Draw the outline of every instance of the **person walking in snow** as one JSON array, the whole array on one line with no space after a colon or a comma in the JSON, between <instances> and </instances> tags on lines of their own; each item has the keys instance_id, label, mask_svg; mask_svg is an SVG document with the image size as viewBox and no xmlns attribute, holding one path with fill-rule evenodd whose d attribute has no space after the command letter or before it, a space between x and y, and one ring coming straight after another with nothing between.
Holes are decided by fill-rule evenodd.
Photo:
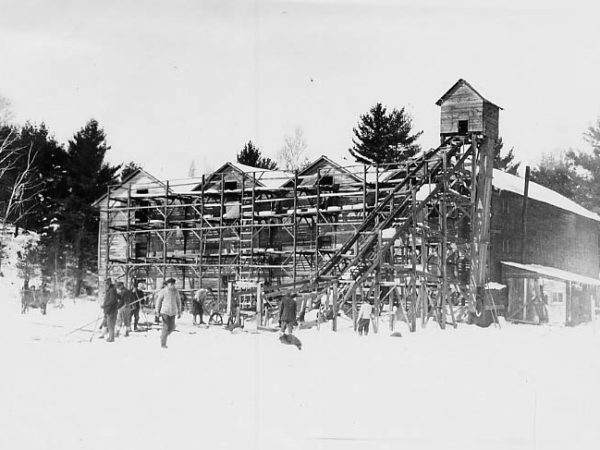
<instances>
[{"instance_id":1,"label":"person walking in snow","mask_svg":"<svg viewBox=\"0 0 600 450\"><path fill-rule=\"evenodd\" d=\"M360 308L358 315L358 333L362 336L364 332L365 337L368 335L370 322L373 315L373 308L370 304L367 298L365 298Z\"/></svg>"},{"instance_id":2,"label":"person walking in snow","mask_svg":"<svg viewBox=\"0 0 600 450\"><path fill-rule=\"evenodd\" d=\"M280 330L282 335L286 333L286 329L290 335L292 334L294 325L296 324L297 312L297 304L290 294L285 294L281 302L280 311Z\"/></svg>"},{"instance_id":3,"label":"person walking in snow","mask_svg":"<svg viewBox=\"0 0 600 450\"><path fill-rule=\"evenodd\" d=\"M182 307L180 295L175 286L175 279L171 278L166 281L167 286L158 293L156 304L156 314L161 316L162 321L161 344L161 348L167 348L167 338L175 329L175 316L180 319L181 315Z\"/></svg>"},{"instance_id":4,"label":"person walking in snow","mask_svg":"<svg viewBox=\"0 0 600 450\"><path fill-rule=\"evenodd\" d=\"M114 342L115 331L115 327L117 319L118 309L118 301L116 288L112 283L111 277L105 280L106 286L103 308L106 320L106 327L108 334L107 342Z\"/></svg>"}]
</instances>

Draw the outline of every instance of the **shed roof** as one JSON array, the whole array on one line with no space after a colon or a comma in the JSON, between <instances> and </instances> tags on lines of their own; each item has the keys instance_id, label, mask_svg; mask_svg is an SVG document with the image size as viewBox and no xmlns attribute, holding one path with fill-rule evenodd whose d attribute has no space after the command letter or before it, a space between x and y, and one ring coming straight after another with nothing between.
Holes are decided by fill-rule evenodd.
<instances>
[{"instance_id":1,"label":"shed roof","mask_svg":"<svg viewBox=\"0 0 600 450\"><path fill-rule=\"evenodd\" d=\"M501 264L545 276L550 278L575 282L582 284L600 286L600 279L593 278L566 271L552 267L535 264L524 264L507 261L501 261Z\"/></svg>"},{"instance_id":2,"label":"shed roof","mask_svg":"<svg viewBox=\"0 0 600 450\"><path fill-rule=\"evenodd\" d=\"M562 209L582 216L600 222L600 216L588 210L582 206L562 195L550 189L531 181L529 184L528 197L535 200L549 204ZM524 196L524 186L525 180L519 176L512 175L494 168L493 175L493 184L494 188L511 192Z\"/></svg>"},{"instance_id":3,"label":"shed roof","mask_svg":"<svg viewBox=\"0 0 600 450\"><path fill-rule=\"evenodd\" d=\"M499 106L488 100L484 97L471 85L464 79L460 78L440 99L436 102L436 105L441 106L442 103L456 91L459 87L464 86L468 87L471 90L483 101L492 105L500 109L504 109Z\"/></svg>"}]
</instances>

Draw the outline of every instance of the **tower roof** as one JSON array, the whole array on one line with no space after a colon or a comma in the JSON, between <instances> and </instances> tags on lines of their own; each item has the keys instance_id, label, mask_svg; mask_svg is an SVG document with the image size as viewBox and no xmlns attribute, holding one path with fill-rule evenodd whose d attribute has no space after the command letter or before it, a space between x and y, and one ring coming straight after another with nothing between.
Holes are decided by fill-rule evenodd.
<instances>
[{"instance_id":1,"label":"tower roof","mask_svg":"<svg viewBox=\"0 0 600 450\"><path fill-rule=\"evenodd\" d=\"M436 105L440 106L443 102L455 92L460 86L465 86L475 93L483 101L497 107L502 110L503 108L486 99L474 88L465 80L461 78L436 102Z\"/></svg>"}]
</instances>

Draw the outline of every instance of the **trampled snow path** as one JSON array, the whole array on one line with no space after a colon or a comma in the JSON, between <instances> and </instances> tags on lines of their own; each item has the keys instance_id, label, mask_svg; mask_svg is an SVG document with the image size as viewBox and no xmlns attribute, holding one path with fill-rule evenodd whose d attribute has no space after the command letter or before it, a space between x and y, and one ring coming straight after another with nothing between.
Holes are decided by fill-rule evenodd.
<instances>
[{"instance_id":1,"label":"trampled snow path","mask_svg":"<svg viewBox=\"0 0 600 450\"><path fill-rule=\"evenodd\" d=\"M186 314L178 324L179 331L170 337L168 351L159 348L158 331L138 333L110 344L96 338L89 344L90 332L82 331L65 336L68 331L94 319L99 309L91 302L67 303L62 310L49 305L47 317L34 310L21 317L17 302L6 300L5 317L0 333L2 364L0 388L0 449L180 449L185 448L262 449L600 449L600 327L556 328L508 325L485 330L465 325L441 332L433 322L424 330L399 338L391 338L388 331L362 339L354 335L343 322L341 332L334 334L327 325L319 331L305 329L297 333L304 343L303 351L280 344L275 333L230 333L221 329L198 329L191 327L191 317Z\"/></svg>"}]
</instances>

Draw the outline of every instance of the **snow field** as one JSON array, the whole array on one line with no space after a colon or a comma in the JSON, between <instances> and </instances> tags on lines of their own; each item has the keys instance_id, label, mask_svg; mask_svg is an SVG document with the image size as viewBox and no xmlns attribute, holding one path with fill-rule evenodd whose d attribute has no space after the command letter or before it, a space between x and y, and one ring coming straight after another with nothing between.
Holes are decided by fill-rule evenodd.
<instances>
[{"instance_id":1,"label":"snow field","mask_svg":"<svg viewBox=\"0 0 600 450\"><path fill-rule=\"evenodd\" d=\"M169 350L160 349L158 330L133 334L110 344L95 337L90 344L90 331L67 332L99 317L97 304L88 301L66 302L61 310L49 305L47 317L34 310L20 316L18 301L7 301L7 319L0 332L0 347L3 357L0 387L0 449L162 449L166 448L267 449L594 449L599 448L600 376L600 327L596 324L575 328L534 327L503 324L501 328L482 329L465 325L441 331L434 322L412 334L401 327L403 338L390 337L387 323L381 324L381 333L361 338L352 332L347 321L340 321L340 332L333 333L329 324L296 333L303 343L302 351L278 342L278 333L229 332L219 328L194 328L188 313L178 322L178 331L169 337Z\"/></svg>"}]
</instances>

